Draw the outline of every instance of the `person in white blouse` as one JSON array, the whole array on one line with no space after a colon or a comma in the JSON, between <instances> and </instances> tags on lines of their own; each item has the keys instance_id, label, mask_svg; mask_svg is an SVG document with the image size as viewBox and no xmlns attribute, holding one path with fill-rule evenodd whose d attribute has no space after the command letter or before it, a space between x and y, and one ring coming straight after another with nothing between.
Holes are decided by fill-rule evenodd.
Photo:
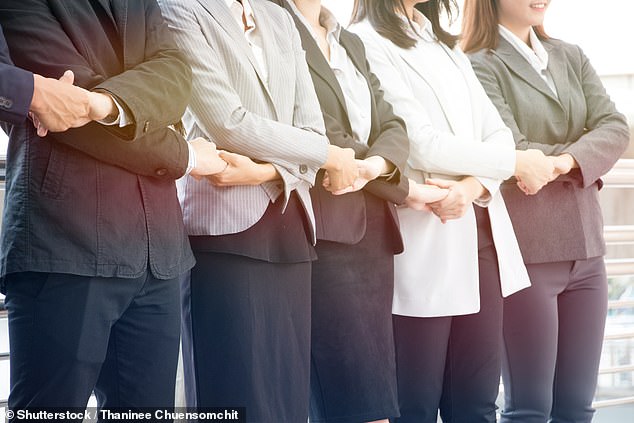
<instances>
[{"instance_id":1,"label":"person in white blouse","mask_svg":"<svg viewBox=\"0 0 634 423\"><path fill-rule=\"evenodd\" d=\"M555 176L555 162L535 149L516 153L510 130L506 127L472 71L469 61L456 45L456 38L443 30L439 23L441 9L450 10L451 1L445 0L418 1L412 0L357 0L350 29L364 40L369 62L379 79L386 98L405 121L410 141L410 152L406 175L414 180L448 189L448 197L430 205L433 213L405 208L398 209L406 252L395 259L395 286L392 311L395 336L400 416L398 422L436 423L438 409L444 421L494 422L501 362L502 316L502 298L528 287L530 283L499 187L503 180L515 176L527 195L535 192Z\"/></svg>"}]
</instances>

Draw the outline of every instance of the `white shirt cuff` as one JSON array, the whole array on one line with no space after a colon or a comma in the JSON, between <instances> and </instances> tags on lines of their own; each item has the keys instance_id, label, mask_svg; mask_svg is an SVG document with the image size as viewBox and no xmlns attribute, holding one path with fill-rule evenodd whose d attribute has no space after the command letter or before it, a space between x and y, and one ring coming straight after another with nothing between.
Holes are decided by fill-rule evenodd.
<instances>
[{"instance_id":1,"label":"white shirt cuff","mask_svg":"<svg viewBox=\"0 0 634 423\"><path fill-rule=\"evenodd\" d=\"M187 142L188 150L188 164L187 169L185 175L189 175L191 172L196 166L196 154L192 146L191 146L189 141Z\"/></svg>"},{"instance_id":2,"label":"white shirt cuff","mask_svg":"<svg viewBox=\"0 0 634 423\"><path fill-rule=\"evenodd\" d=\"M118 111L118 113L115 119L105 119L98 121L101 124L108 126L113 126L117 125L120 127L124 127L129 125L133 123L132 117L129 117L125 110L116 99L113 95L111 97Z\"/></svg>"}]
</instances>

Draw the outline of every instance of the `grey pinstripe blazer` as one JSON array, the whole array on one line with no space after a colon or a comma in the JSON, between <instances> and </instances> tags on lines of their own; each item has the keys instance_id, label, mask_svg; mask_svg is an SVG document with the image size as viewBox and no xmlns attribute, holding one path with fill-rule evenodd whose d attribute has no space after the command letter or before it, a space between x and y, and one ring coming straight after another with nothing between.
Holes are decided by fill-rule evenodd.
<instances>
[{"instance_id":1,"label":"grey pinstripe blazer","mask_svg":"<svg viewBox=\"0 0 634 423\"><path fill-rule=\"evenodd\" d=\"M498 48L492 52L481 51L470 56L473 67L484 88L513 134L518 149L536 148L548 155L556 155L566 152L572 155L580 165L569 174L561 176L533 196L525 196L514 183L506 183L501 188L525 262L538 263L585 259L605 254L602 217L598 197L602 176L613 166L628 145L629 132L626 120L616 109L587 58L578 47L555 39L544 40L543 44L549 55L548 69L553 78L558 96L554 95L545 82L522 56L501 36Z\"/></svg>"},{"instance_id":2,"label":"grey pinstripe blazer","mask_svg":"<svg viewBox=\"0 0 634 423\"><path fill-rule=\"evenodd\" d=\"M262 35L268 69L268 84L264 83L255 58L241 30L223 0L159 0L160 6L178 44L186 56L193 71L193 96L184 118L189 137L203 136L214 141L219 148L245 155L274 165L282 177L282 181L253 186L215 187L206 182L187 177L178 181L179 192L186 228L190 235L220 235L240 232L249 228L260 219L271 201L275 201L284 190L286 201L292 190L296 190L312 224L314 237L314 219L308 189L314 182L317 170L326 161L328 140L325 135L324 123L297 32L291 18L286 11L265 0L251 0L258 30Z\"/></svg>"}]
</instances>

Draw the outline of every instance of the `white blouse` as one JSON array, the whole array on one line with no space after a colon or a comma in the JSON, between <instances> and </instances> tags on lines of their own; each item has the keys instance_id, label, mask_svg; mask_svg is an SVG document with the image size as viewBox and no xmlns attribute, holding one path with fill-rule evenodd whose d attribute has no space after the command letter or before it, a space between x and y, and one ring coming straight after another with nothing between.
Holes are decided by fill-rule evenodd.
<instances>
[{"instance_id":1,"label":"white blouse","mask_svg":"<svg viewBox=\"0 0 634 423\"><path fill-rule=\"evenodd\" d=\"M364 42L370 66L379 79L386 99L405 122L410 140L410 154L405 175L422 183L427 178L461 179L466 176L475 176L490 193L490 199L480 204L488 207L499 263L502 295L507 296L530 285L529 280L506 208L499 190L499 183L513 175L515 166L515 144L510 131L505 125L477 79L466 56L457 47L452 50L437 40L431 29L431 23L420 12L415 12L413 37L418 41L413 48L403 49L378 34L367 20L352 26L350 30L358 34ZM480 310L477 233L474 213L471 208L463 218L442 223L434 214L405 208L398 208L405 252L395 258L395 285L393 313L406 316L429 317L470 314Z\"/></svg>"},{"instance_id":2,"label":"white blouse","mask_svg":"<svg viewBox=\"0 0 634 423\"><path fill-rule=\"evenodd\" d=\"M319 19L321 24L327 31L326 39L330 50L330 60L326 58L342 90L351 127L355 140L367 145L371 129L371 92L366 79L358 70L348 55L346 49L340 44L340 34L342 29L335 17L327 8L322 6ZM292 0L286 0L294 12L317 43L317 38L310 24L296 7Z\"/></svg>"}]
</instances>

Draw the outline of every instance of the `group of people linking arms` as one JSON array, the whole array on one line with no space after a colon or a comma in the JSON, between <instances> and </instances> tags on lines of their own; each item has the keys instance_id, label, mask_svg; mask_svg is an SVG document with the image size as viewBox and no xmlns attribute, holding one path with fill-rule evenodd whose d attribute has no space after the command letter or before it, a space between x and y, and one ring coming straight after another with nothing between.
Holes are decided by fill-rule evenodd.
<instances>
[{"instance_id":1,"label":"group of people linking arms","mask_svg":"<svg viewBox=\"0 0 634 423\"><path fill-rule=\"evenodd\" d=\"M627 123L611 101L581 49L548 36L542 24L549 0L465 0L462 37L451 36L440 24L440 13L455 11L453 0L356 0L351 27L346 31L319 0L2 0L0 21L6 40L0 39L0 117L9 136L0 265L9 318L11 357L10 408L84 408L93 389L100 408L172 407L179 345L181 338L188 405L200 407L246 406L246 422L435 422L439 411L444 422L495 422L500 373L506 386L502 423L590 422L606 311L607 286L598 192L602 179L630 142Z\"/></svg>"}]
</instances>

